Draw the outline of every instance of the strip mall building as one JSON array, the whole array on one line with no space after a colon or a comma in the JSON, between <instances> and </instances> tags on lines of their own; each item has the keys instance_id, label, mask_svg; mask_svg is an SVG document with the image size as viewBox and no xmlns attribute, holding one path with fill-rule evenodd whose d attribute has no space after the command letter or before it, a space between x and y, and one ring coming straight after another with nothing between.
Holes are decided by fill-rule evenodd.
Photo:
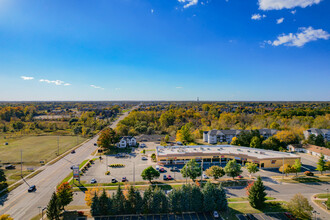
<instances>
[{"instance_id":1,"label":"strip mall building","mask_svg":"<svg viewBox=\"0 0 330 220\"><path fill-rule=\"evenodd\" d=\"M215 146L205 145L200 145L198 146L158 146L156 149L156 153L157 163L161 165L167 165L184 164L193 159L200 163L213 164L227 163L229 160L236 159L237 162L243 165L247 162L252 162L258 164L260 168L278 168L284 164L288 164L293 165L296 159L300 159L300 157L294 154L282 152L260 149L237 146L229 145L219 145Z\"/></svg>"}]
</instances>

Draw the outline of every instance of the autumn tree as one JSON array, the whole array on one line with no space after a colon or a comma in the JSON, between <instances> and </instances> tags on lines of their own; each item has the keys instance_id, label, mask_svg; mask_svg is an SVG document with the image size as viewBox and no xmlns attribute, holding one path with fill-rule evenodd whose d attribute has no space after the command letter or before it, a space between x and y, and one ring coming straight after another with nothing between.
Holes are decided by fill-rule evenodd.
<instances>
[{"instance_id":1,"label":"autumn tree","mask_svg":"<svg viewBox=\"0 0 330 220\"><path fill-rule=\"evenodd\" d=\"M72 188L69 184L68 182L63 182L57 189L57 195L61 209L62 209L73 201L73 192Z\"/></svg>"},{"instance_id":2,"label":"autumn tree","mask_svg":"<svg viewBox=\"0 0 330 220\"><path fill-rule=\"evenodd\" d=\"M2 214L4 215L0 215L0 220L14 220L12 217L11 218L9 214Z\"/></svg>"},{"instance_id":3,"label":"autumn tree","mask_svg":"<svg viewBox=\"0 0 330 220\"><path fill-rule=\"evenodd\" d=\"M292 167L295 172L297 177L297 173L301 171L302 164L301 163L300 159L296 159L294 165L293 163Z\"/></svg>"},{"instance_id":4,"label":"autumn tree","mask_svg":"<svg viewBox=\"0 0 330 220\"><path fill-rule=\"evenodd\" d=\"M101 133L97 141L97 144L102 147L105 148L109 148L111 147L119 141L119 137L116 133L112 128L105 128Z\"/></svg>"},{"instance_id":5,"label":"autumn tree","mask_svg":"<svg viewBox=\"0 0 330 220\"><path fill-rule=\"evenodd\" d=\"M192 133L191 133L189 124L185 124L187 125L182 126L180 130L178 130L176 136L176 140L182 142L182 143L186 143L193 142L194 141Z\"/></svg>"},{"instance_id":6,"label":"autumn tree","mask_svg":"<svg viewBox=\"0 0 330 220\"><path fill-rule=\"evenodd\" d=\"M222 167L218 166L212 166L205 171L207 176L213 177L215 180L225 175L225 173Z\"/></svg>"},{"instance_id":7,"label":"autumn tree","mask_svg":"<svg viewBox=\"0 0 330 220\"><path fill-rule=\"evenodd\" d=\"M279 168L279 172L284 173L286 174L287 177L287 174L291 173L295 172L294 168L290 165L289 164L285 164L283 165Z\"/></svg>"}]
</instances>

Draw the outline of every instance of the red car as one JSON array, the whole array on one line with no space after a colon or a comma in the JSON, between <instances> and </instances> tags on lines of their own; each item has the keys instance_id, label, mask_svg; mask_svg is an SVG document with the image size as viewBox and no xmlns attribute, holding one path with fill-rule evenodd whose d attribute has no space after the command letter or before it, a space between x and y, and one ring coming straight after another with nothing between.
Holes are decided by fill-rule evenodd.
<instances>
[{"instance_id":1,"label":"red car","mask_svg":"<svg viewBox=\"0 0 330 220\"><path fill-rule=\"evenodd\" d=\"M163 167L159 169L159 172L165 172L165 169Z\"/></svg>"},{"instance_id":2,"label":"red car","mask_svg":"<svg viewBox=\"0 0 330 220\"><path fill-rule=\"evenodd\" d=\"M167 178L167 180L172 180L172 179L171 175L168 175Z\"/></svg>"}]
</instances>

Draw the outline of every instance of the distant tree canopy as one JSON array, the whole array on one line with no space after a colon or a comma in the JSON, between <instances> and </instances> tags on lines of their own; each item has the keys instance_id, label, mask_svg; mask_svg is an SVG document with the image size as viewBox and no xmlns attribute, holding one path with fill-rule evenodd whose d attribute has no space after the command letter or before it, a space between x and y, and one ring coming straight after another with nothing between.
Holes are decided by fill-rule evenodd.
<instances>
[{"instance_id":1,"label":"distant tree canopy","mask_svg":"<svg viewBox=\"0 0 330 220\"><path fill-rule=\"evenodd\" d=\"M97 141L97 143L100 147L107 148L113 147L115 144L119 142L119 135L116 134L115 130L114 130L111 128L105 128L101 133Z\"/></svg>"}]
</instances>

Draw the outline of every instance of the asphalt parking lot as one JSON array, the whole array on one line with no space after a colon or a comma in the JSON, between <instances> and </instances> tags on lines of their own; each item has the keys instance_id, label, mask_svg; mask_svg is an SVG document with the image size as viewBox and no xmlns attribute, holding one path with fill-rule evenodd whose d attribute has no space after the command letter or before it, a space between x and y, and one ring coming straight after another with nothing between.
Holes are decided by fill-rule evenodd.
<instances>
[{"instance_id":1,"label":"asphalt parking lot","mask_svg":"<svg viewBox=\"0 0 330 220\"><path fill-rule=\"evenodd\" d=\"M240 215L242 214L235 216L240 220L291 220L283 213L260 213L256 214L248 214Z\"/></svg>"},{"instance_id":2,"label":"asphalt parking lot","mask_svg":"<svg viewBox=\"0 0 330 220\"><path fill-rule=\"evenodd\" d=\"M221 217L217 218L213 217L212 213L185 213L183 214L163 214L147 215L143 215L137 216L139 215L134 215L130 216L130 215L121 216L101 217L95 217L95 220L213 220L222 219Z\"/></svg>"}]
</instances>

